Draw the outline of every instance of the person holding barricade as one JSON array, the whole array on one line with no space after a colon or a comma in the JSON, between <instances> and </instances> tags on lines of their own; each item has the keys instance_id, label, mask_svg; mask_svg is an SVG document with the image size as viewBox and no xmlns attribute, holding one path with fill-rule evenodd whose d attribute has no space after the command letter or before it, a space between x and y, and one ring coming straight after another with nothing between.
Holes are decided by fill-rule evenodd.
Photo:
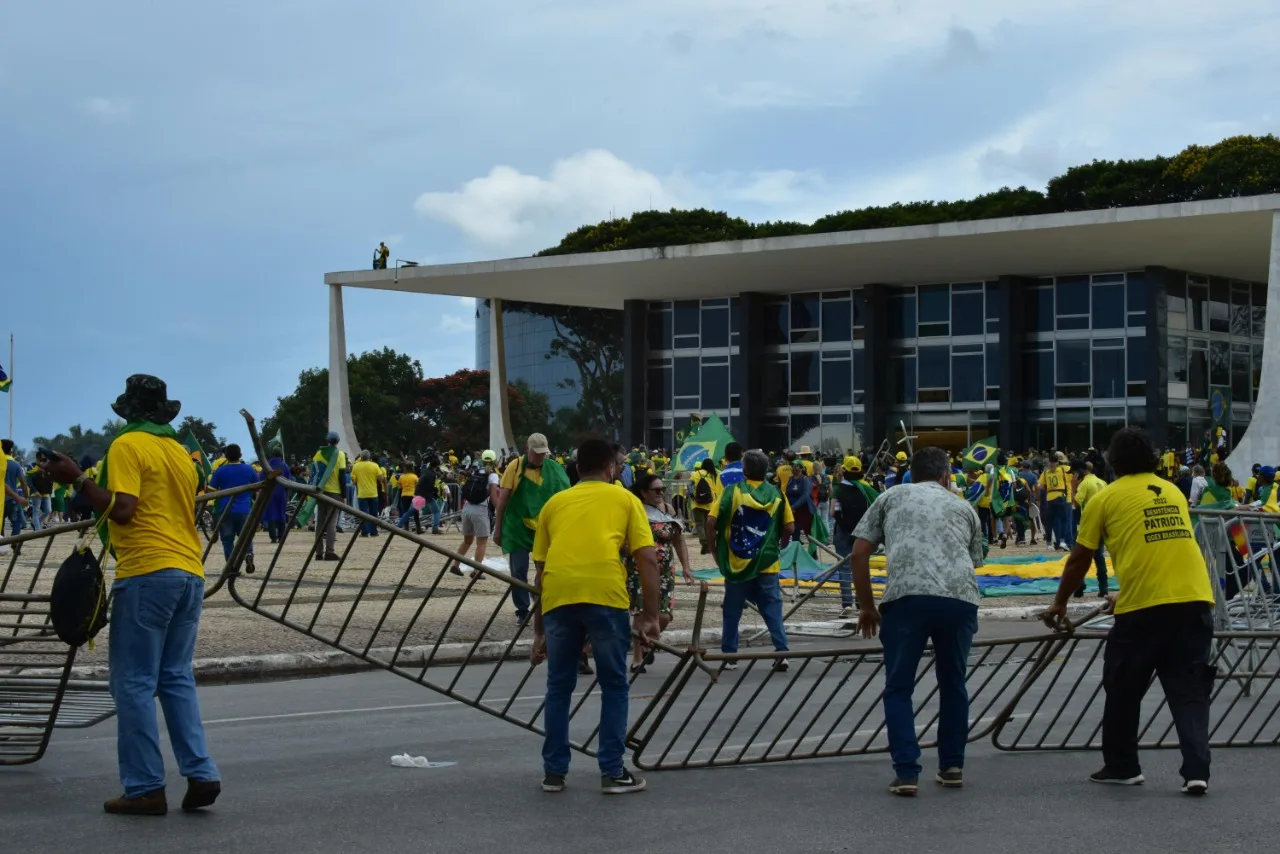
<instances>
[{"instance_id":1,"label":"person holding barricade","mask_svg":"<svg viewBox=\"0 0 1280 854\"><path fill-rule=\"evenodd\" d=\"M969 720L969 706L966 681L968 655L977 626L979 592L975 569L984 564L986 545L982 526L974 506L950 492L951 475L946 451L932 447L917 451L911 461L911 483L888 490L870 505L856 529L851 561L859 612L859 627L864 638L881 637L885 665L884 712L895 777L888 790L898 796L915 796L922 769L912 696L919 663L926 645L931 641L939 695L937 783L947 788L961 788ZM878 544L884 544L888 579L878 610L874 599L870 573L870 558Z\"/></svg>"},{"instance_id":2,"label":"person holding barricade","mask_svg":"<svg viewBox=\"0 0 1280 854\"><path fill-rule=\"evenodd\" d=\"M1089 777L1092 782L1131 786L1145 782L1137 752L1143 701L1153 676L1159 677L1177 731L1182 755L1183 794L1202 795L1208 791L1210 764L1209 732L1210 698L1215 676L1213 658L1213 586L1193 531L1187 497L1157 474L1160 459L1146 432L1129 427L1115 432L1107 457L1117 479L1088 501L1073 550L1066 561L1055 601L1042 617L1051 629L1065 626L1067 601L1084 578L1094 554L1105 538L1120 589L1104 608L1116 615L1104 651L1103 687L1106 695L1102 726L1103 767Z\"/></svg>"}]
</instances>

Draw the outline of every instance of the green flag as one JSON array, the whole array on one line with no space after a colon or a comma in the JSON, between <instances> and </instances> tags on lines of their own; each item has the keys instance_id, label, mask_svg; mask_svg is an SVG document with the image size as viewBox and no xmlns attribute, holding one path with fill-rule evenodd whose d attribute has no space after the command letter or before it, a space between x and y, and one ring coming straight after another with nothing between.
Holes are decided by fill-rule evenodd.
<instances>
[{"instance_id":1,"label":"green flag","mask_svg":"<svg viewBox=\"0 0 1280 854\"><path fill-rule=\"evenodd\" d=\"M783 509L786 500L777 489L765 481L752 488L746 481L741 481L726 489L721 499L716 518L716 553L719 569L727 581L738 582L750 580L779 561Z\"/></svg>"},{"instance_id":2,"label":"green flag","mask_svg":"<svg viewBox=\"0 0 1280 854\"><path fill-rule=\"evenodd\" d=\"M267 439L266 449L269 456L272 452L273 448L279 448L279 456L284 460L285 454L281 431L279 428L273 437ZM264 466L267 461L263 460Z\"/></svg>"},{"instance_id":3,"label":"green flag","mask_svg":"<svg viewBox=\"0 0 1280 854\"><path fill-rule=\"evenodd\" d=\"M816 544L828 545L830 542L829 532L825 521L820 513L813 513L813 519L809 533L809 541L808 551L811 557L817 558L818 549Z\"/></svg>"},{"instance_id":4,"label":"green flag","mask_svg":"<svg viewBox=\"0 0 1280 854\"><path fill-rule=\"evenodd\" d=\"M704 421L696 432L686 440L676 453L672 469L677 472L692 471L698 468L704 460L710 459L718 465L724 454L724 447L735 440L718 416L712 415Z\"/></svg>"},{"instance_id":5,"label":"green flag","mask_svg":"<svg viewBox=\"0 0 1280 854\"><path fill-rule=\"evenodd\" d=\"M211 465L198 440L190 429L183 434L181 442L188 451L196 464L201 474L201 485L207 485L212 473Z\"/></svg>"},{"instance_id":6,"label":"green flag","mask_svg":"<svg viewBox=\"0 0 1280 854\"><path fill-rule=\"evenodd\" d=\"M994 464L997 450L997 442L995 437L988 437L976 442L964 451L962 455L962 466L965 471L983 470L989 464Z\"/></svg>"}]
</instances>

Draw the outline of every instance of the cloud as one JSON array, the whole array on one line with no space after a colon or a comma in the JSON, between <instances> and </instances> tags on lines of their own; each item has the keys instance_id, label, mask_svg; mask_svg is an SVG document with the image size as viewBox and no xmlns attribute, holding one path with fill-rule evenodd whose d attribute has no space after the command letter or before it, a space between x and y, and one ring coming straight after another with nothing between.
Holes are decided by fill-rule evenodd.
<instances>
[{"instance_id":1,"label":"cloud","mask_svg":"<svg viewBox=\"0 0 1280 854\"><path fill-rule=\"evenodd\" d=\"M695 41L694 33L684 30L670 32L664 39L663 43L666 50L671 53L678 56L688 56L692 51Z\"/></svg>"},{"instance_id":2,"label":"cloud","mask_svg":"<svg viewBox=\"0 0 1280 854\"><path fill-rule=\"evenodd\" d=\"M117 119L128 115L131 111L131 106L128 101L121 98L97 96L85 100L81 105L81 109L89 116L103 120Z\"/></svg>"},{"instance_id":3,"label":"cloud","mask_svg":"<svg viewBox=\"0 0 1280 854\"><path fill-rule=\"evenodd\" d=\"M626 163L607 150L587 150L555 162L547 178L524 173L508 165L494 166L486 176L465 182L458 191L422 193L414 206L419 214L453 226L472 240L491 247L535 246L560 237L568 228L646 209L680 206L691 200L678 189L679 179L664 179Z\"/></svg>"},{"instance_id":4,"label":"cloud","mask_svg":"<svg viewBox=\"0 0 1280 854\"><path fill-rule=\"evenodd\" d=\"M705 94L714 105L727 109L763 110L774 108L813 108L846 107L856 103L857 97L853 90L823 92L818 90L773 80L757 80L724 86L716 84L706 87Z\"/></svg>"},{"instance_id":5,"label":"cloud","mask_svg":"<svg viewBox=\"0 0 1280 854\"><path fill-rule=\"evenodd\" d=\"M456 315L448 314L443 314L440 318L440 330L445 333L454 334L469 332L473 332L475 327L474 320L468 320Z\"/></svg>"},{"instance_id":6,"label":"cloud","mask_svg":"<svg viewBox=\"0 0 1280 854\"><path fill-rule=\"evenodd\" d=\"M988 56L987 51L982 48L974 31L964 27L953 25L948 30L942 53L935 64L940 69L949 70L979 64Z\"/></svg>"}]
</instances>

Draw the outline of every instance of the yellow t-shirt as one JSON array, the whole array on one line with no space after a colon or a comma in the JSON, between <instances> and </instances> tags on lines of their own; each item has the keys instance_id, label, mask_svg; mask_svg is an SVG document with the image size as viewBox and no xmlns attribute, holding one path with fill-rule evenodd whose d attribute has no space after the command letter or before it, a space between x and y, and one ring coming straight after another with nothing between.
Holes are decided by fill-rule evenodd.
<instances>
[{"instance_id":1,"label":"yellow t-shirt","mask_svg":"<svg viewBox=\"0 0 1280 854\"><path fill-rule=\"evenodd\" d=\"M1046 500L1054 500L1060 498L1069 498L1070 484L1069 472L1060 465L1054 470L1045 469L1040 482L1044 488Z\"/></svg>"},{"instance_id":2,"label":"yellow t-shirt","mask_svg":"<svg viewBox=\"0 0 1280 854\"><path fill-rule=\"evenodd\" d=\"M357 490L357 498L369 499L378 497L378 481L381 471L380 467L375 462L362 460L354 464L351 474Z\"/></svg>"},{"instance_id":3,"label":"yellow t-shirt","mask_svg":"<svg viewBox=\"0 0 1280 854\"><path fill-rule=\"evenodd\" d=\"M1087 503L1108 485L1093 473L1087 473L1077 488L1075 498L1082 510L1086 507Z\"/></svg>"},{"instance_id":4,"label":"yellow t-shirt","mask_svg":"<svg viewBox=\"0 0 1280 854\"><path fill-rule=\"evenodd\" d=\"M990 480L987 474L984 472L977 476L976 482L981 484L984 490L982 495L979 499L976 506L983 508L991 507L992 493L989 488Z\"/></svg>"},{"instance_id":5,"label":"yellow t-shirt","mask_svg":"<svg viewBox=\"0 0 1280 854\"><path fill-rule=\"evenodd\" d=\"M347 460L344 452L340 450L337 453L337 460L329 477L323 486L323 492L337 495L341 494L340 483L340 472L346 469L347 464ZM318 451L313 457L313 461L323 464L325 463L325 457L323 451Z\"/></svg>"},{"instance_id":6,"label":"yellow t-shirt","mask_svg":"<svg viewBox=\"0 0 1280 854\"><path fill-rule=\"evenodd\" d=\"M513 490L517 487L516 478L521 462L521 458L516 458L509 463L502 476L500 483L500 488ZM526 467L522 476L535 484L541 485L542 481L542 473L541 468Z\"/></svg>"},{"instance_id":7,"label":"yellow t-shirt","mask_svg":"<svg viewBox=\"0 0 1280 854\"><path fill-rule=\"evenodd\" d=\"M783 515L783 524L789 523L794 524L794 514L792 509L784 494L782 499ZM780 572L780 562L776 562L765 569L761 570L759 574L775 574ZM710 519L715 519L719 508L719 499L713 507L712 511L709 515ZM762 482L746 480L746 483L753 488L759 487Z\"/></svg>"},{"instance_id":8,"label":"yellow t-shirt","mask_svg":"<svg viewBox=\"0 0 1280 854\"><path fill-rule=\"evenodd\" d=\"M1176 458L1174 453L1170 450L1165 453L1162 458L1162 462L1163 468L1166 473L1171 475L1176 467Z\"/></svg>"},{"instance_id":9,"label":"yellow t-shirt","mask_svg":"<svg viewBox=\"0 0 1280 854\"><path fill-rule=\"evenodd\" d=\"M532 552L533 560L543 563L541 607L544 615L562 605L593 604L625 610L631 605L626 584L626 571L620 551L625 541L633 553L655 544L643 504L628 491L613 488L610 484L598 481L581 481L576 485L551 497L541 510Z\"/></svg>"},{"instance_id":10,"label":"yellow t-shirt","mask_svg":"<svg viewBox=\"0 0 1280 854\"><path fill-rule=\"evenodd\" d=\"M402 496L413 496L419 479L417 473L407 472L399 475L399 483Z\"/></svg>"},{"instance_id":11,"label":"yellow t-shirt","mask_svg":"<svg viewBox=\"0 0 1280 854\"><path fill-rule=\"evenodd\" d=\"M791 466L787 464L777 466L776 473L778 489L785 494L786 488L789 481L792 476L792 471Z\"/></svg>"},{"instance_id":12,"label":"yellow t-shirt","mask_svg":"<svg viewBox=\"0 0 1280 854\"><path fill-rule=\"evenodd\" d=\"M1120 590L1114 613L1120 614L1160 605L1190 602L1214 602L1213 591L1202 555L1193 535L1187 500L1177 488L1154 474L1141 474L1121 477L1093 497L1083 512L1076 542L1089 549L1096 549L1103 540L1111 555Z\"/></svg>"},{"instance_id":13,"label":"yellow t-shirt","mask_svg":"<svg viewBox=\"0 0 1280 854\"><path fill-rule=\"evenodd\" d=\"M797 458L797 461L801 463L806 471L806 475L812 477L814 469L814 465L813 461L807 459Z\"/></svg>"},{"instance_id":14,"label":"yellow t-shirt","mask_svg":"<svg viewBox=\"0 0 1280 854\"><path fill-rule=\"evenodd\" d=\"M186 449L176 441L140 432L130 432L117 437L109 447L107 490L138 497L136 512L128 525L108 521L110 541L116 554L116 579L127 578L167 569L180 569L204 577L200 539L195 526L195 500L198 484L198 475Z\"/></svg>"},{"instance_id":15,"label":"yellow t-shirt","mask_svg":"<svg viewBox=\"0 0 1280 854\"><path fill-rule=\"evenodd\" d=\"M1250 476L1248 479L1244 488L1245 493L1256 500L1257 479L1256 476Z\"/></svg>"}]
</instances>

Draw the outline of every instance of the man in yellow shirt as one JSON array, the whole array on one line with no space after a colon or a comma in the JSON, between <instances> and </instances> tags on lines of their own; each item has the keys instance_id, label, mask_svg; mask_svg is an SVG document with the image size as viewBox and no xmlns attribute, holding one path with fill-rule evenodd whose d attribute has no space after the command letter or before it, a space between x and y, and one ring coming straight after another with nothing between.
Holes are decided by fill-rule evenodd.
<instances>
[{"instance_id":1,"label":"man in yellow shirt","mask_svg":"<svg viewBox=\"0 0 1280 854\"><path fill-rule=\"evenodd\" d=\"M116 562L110 618L109 663L111 693L116 707L118 726L118 763L124 794L103 804L108 814L165 815L167 803L155 703L158 696L175 756L189 787L181 806L188 811L212 805L220 793L220 775L207 750L192 665L204 590L201 542L194 523L198 474L171 425L182 404L168 399L165 383L152 375L132 375L112 408L125 422L99 465L99 482L91 481L72 460L62 455L44 465L49 476L60 483L74 483L96 512L107 517L107 531Z\"/></svg>"},{"instance_id":2,"label":"man in yellow shirt","mask_svg":"<svg viewBox=\"0 0 1280 854\"><path fill-rule=\"evenodd\" d=\"M1103 680L1106 697L1102 726L1104 767L1089 778L1095 782L1124 785L1144 783L1138 756L1138 734L1144 696L1154 675L1158 675L1181 742L1183 793L1200 796L1207 793L1210 761L1209 738L1210 696L1214 681L1212 656L1214 596L1209 574L1193 533L1188 502L1178 489L1157 475L1159 457L1145 432L1132 427L1115 432L1107 457L1118 479L1088 500L1076 544L1066 564L1055 600L1043 618L1054 629L1065 620L1067 599L1080 586L1095 551L1106 540L1121 591L1108 602L1116 617L1105 646Z\"/></svg>"},{"instance_id":3,"label":"man in yellow shirt","mask_svg":"<svg viewBox=\"0 0 1280 854\"><path fill-rule=\"evenodd\" d=\"M412 502L418 483L419 475L409 467L398 476L399 486L399 501L398 514L402 516L410 510Z\"/></svg>"},{"instance_id":4,"label":"man in yellow shirt","mask_svg":"<svg viewBox=\"0 0 1280 854\"><path fill-rule=\"evenodd\" d=\"M351 475L356 487L358 509L372 516L377 516L379 511L378 504L379 488L382 482L382 471L379 465L372 461L370 451L364 451L352 468ZM364 520L360 526L360 536L376 537L378 533L376 524Z\"/></svg>"},{"instance_id":5,"label":"man in yellow shirt","mask_svg":"<svg viewBox=\"0 0 1280 854\"><path fill-rule=\"evenodd\" d=\"M723 491L714 463L707 458L693 474L690 483L689 495L693 508L692 519L701 547L701 554L709 554L710 550L706 532L706 521L714 506L718 503ZM700 496L706 500L699 501Z\"/></svg>"},{"instance_id":6,"label":"man in yellow shirt","mask_svg":"<svg viewBox=\"0 0 1280 854\"><path fill-rule=\"evenodd\" d=\"M766 481L769 459L761 451L748 451L742 458L744 479L727 488L706 521L707 537L714 544L718 567L725 578L721 648L724 653L737 653L739 624L745 604L750 601L757 607L768 628L775 651L784 652L789 648L782 616L782 596L777 575L780 571L779 544L784 535L790 537L795 527L793 511L784 494ZM774 661L774 670L787 671L788 663L784 657ZM722 665L725 670L737 670L737 662L731 660Z\"/></svg>"},{"instance_id":7,"label":"man in yellow shirt","mask_svg":"<svg viewBox=\"0 0 1280 854\"><path fill-rule=\"evenodd\" d=\"M1075 493L1075 499L1082 517L1088 502L1104 489L1108 485L1093 473L1091 463L1080 462L1073 465L1073 472L1081 479ZM1103 542L1099 541L1094 551L1094 562L1096 570L1099 596L1105 599L1108 595L1108 577ZM1075 595L1079 598L1083 597L1086 591L1083 580Z\"/></svg>"},{"instance_id":8,"label":"man in yellow shirt","mask_svg":"<svg viewBox=\"0 0 1280 854\"><path fill-rule=\"evenodd\" d=\"M1068 551L1070 547L1072 522L1071 491L1070 475L1064 465L1068 462L1066 455L1060 451L1049 458L1047 467L1040 480L1040 489L1044 504L1046 536L1046 546L1052 541L1054 550Z\"/></svg>"},{"instance_id":9,"label":"man in yellow shirt","mask_svg":"<svg viewBox=\"0 0 1280 854\"><path fill-rule=\"evenodd\" d=\"M327 445L319 449L313 457L314 469L313 485L320 487L325 495L339 502L344 502L348 475L346 454L338 448L339 436L335 431L329 431L327 438ZM336 552L336 535L341 509L337 506L325 502L320 504L316 528L316 561L336 561L340 559Z\"/></svg>"},{"instance_id":10,"label":"man in yellow shirt","mask_svg":"<svg viewBox=\"0 0 1280 854\"><path fill-rule=\"evenodd\" d=\"M596 663L601 694L598 759L604 794L621 794L642 791L647 784L623 765L628 717L629 685L626 660L631 641L630 600L621 553L624 543L635 559L643 589L643 611L636 619L636 628L645 639L656 639L659 632L659 572L650 523L641 502L627 490L614 488L614 451L611 443L593 438L579 446L577 458L580 482L549 497L541 509L532 549L538 598L534 608L534 635L531 659L534 666L545 660L548 666L544 719L543 791L562 792L570 761L569 722L573 692L577 684L579 655L588 642Z\"/></svg>"}]
</instances>

